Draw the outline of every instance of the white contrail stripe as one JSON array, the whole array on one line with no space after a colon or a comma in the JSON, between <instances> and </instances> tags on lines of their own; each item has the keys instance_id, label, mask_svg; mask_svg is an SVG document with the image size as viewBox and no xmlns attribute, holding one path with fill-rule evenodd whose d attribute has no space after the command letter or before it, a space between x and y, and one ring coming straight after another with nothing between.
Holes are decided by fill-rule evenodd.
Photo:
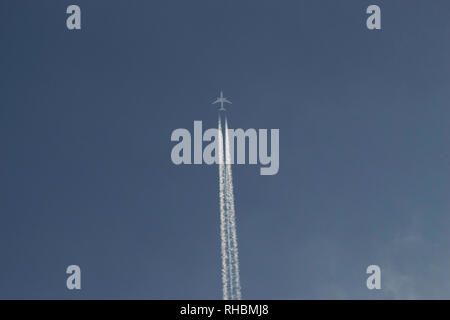
<instances>
[{"instance_id":1,"label":"white contrail stripe","mask_svg":"<svg viewBox=\"0 0 450 320\"><path fill-rule=\"evenodd\" d=\"M234 195L230 154L230 145L227 120L225 117L225 134L223 134L222 127L222 120L219 113L218 124L218 139L219 181L220 213L221 252L222 256L222 270L223 298L226 300L233 299L231 300L241 299L240 277L239 272L238 245L237 243L235 213L234 200Z\"/></svg>"},{"instance_id":2,"label":"white contrail stripe","mask_svg":"<svg viewBox=\"0 0 450 320\"><path fill-rule=\"evenodd\" d=\"M225 116L225 188L225 207L227 210L227 215L229 226L229 234L231 245L230 252L231 250L231 255L229 263L231 264L231 272L230 276L231 288L231 299L241 299L240 275L239 270L239 266L238 247L236 231L236 224L234 200L234 195L230 151L230 144L228 130L227 118Z\"/></svg>"},{"instance_id":3,"label":"white contrail stripe","mask_svg":"<svg viewBox=\"0 0 450 320\"><path fill-rule=\"evenodd\" d=\"M220 209L220 223L221 243L222 265L222 274L223 292L223 296L224 300L229 300L229 280L228 261L227 230L227 226L225 206L225 169L224 160L223 143L223 139L220 114L219 113L218 126L218 139L219 175L219 187Z\"/></svg>"}]
</instances>

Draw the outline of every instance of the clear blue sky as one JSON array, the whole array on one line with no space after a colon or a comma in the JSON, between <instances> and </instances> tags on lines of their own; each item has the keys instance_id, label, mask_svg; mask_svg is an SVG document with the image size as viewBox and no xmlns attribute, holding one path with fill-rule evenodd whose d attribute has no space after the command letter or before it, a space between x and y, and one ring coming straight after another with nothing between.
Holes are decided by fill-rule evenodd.
<instances>
[{"instance_id":1,"label":"clear blue sky","mask_svg":"<svg viewBox=\"0 0 450 320\"><path fill-rule=\"evenodd\" d=\"M449 190L450 84L450 1L273 0L111 1L1 0L0 11L0 298L28 298L221 299L218 185L217 166L175 166L170 159L170 133L178 127L192 130L193 120L202 120L205 127L216 126L216 109L211 104L221 89L234 104L228 108L232 128L280 128L280 172L274 176L259 176L259 166L234 166L234 177L243 298L249 299L408 298L450 298ZM65 24L67 6L76 2L82 9L82 31L67 31ZM382 31L370 31L365 28L366 7L377 3L382 9ZM66 266L77 263L82 269L82 291L66 290ZM374 263L382 269L382 291L367 290L365 268Z\"/></svg>"}]
</instances>

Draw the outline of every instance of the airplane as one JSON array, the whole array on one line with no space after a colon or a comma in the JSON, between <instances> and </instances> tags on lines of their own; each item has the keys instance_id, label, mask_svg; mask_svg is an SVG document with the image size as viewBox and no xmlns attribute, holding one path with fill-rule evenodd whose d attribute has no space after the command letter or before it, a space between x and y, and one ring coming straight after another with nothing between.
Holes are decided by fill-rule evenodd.
<instances>
[{"instance_id":1,"label":"airplane","mask_svg":"<svg viewBox=\"0 0 450 320\"><path fill-rule=\"evenodd\" d=\"M221 90L220 94L220 98L219 96L212 104L215 104L220 103L220 108L217 110L222 111L226 111L226 110L223 106L224 103L227 103L232 104L231 101L230 101L223 97L223 93Z\"/></svg>"}]
</instances>

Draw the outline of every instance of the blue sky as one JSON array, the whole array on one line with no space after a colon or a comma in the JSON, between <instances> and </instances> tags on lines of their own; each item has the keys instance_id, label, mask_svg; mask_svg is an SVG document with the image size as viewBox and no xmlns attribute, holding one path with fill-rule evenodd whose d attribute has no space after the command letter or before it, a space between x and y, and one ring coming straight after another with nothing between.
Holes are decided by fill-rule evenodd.
<instances>
[{"instance_id":1,"label":"blue sky","mask_svg":"<svg viewBox=\"0 0 450 320\"><path fill-rule=\"evenodd\" d=\"M228 114L231 128L280 128L280 172L273 176L259 176L259 166L234 166L237 225L240 253L242 294L247 299L347 299L450 298L449 177L450 26L448 1L377 1L382 13L382 30L370 32L365 26L365 9L375 2L350 0L346 1L216 1L18 1L7 0L0 2L0 298L117 299L221 299L218 185L217 166L175 166L170 159L170 133L178 127L192 130L193 120L202 120L205 128L217 125L216 109L211 104L221 89L233 103ZM82 31L66 30L66 7L74 2L82 8ZM78 264L82 271L82 290L74 292L65 287L67 265ZM382 267L382 290L367 290L365 268L373 263Z\"/></svg>"}]
</instances>

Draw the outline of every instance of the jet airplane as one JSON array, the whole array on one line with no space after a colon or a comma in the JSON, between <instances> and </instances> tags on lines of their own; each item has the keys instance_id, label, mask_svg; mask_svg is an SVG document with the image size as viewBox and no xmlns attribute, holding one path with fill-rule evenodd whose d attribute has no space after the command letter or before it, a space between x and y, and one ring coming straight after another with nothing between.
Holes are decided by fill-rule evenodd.
<instances>
[{"instance_id":1,"label":"jet airplane","mask_svg":"<svg viewBox=\"0 0 450 320\"><path fill-rule=\"evenodd\" d=\"M215 104L220 103L220 108L217 110L221 111L225 111L227 110L223 107L224 103L227 103L232 104L232 102L228 100L226 99L228 98L223 97L223 93L221 90L220 94L220 98L219 96L212 104Z\"/></svg>"}]
</instances>

